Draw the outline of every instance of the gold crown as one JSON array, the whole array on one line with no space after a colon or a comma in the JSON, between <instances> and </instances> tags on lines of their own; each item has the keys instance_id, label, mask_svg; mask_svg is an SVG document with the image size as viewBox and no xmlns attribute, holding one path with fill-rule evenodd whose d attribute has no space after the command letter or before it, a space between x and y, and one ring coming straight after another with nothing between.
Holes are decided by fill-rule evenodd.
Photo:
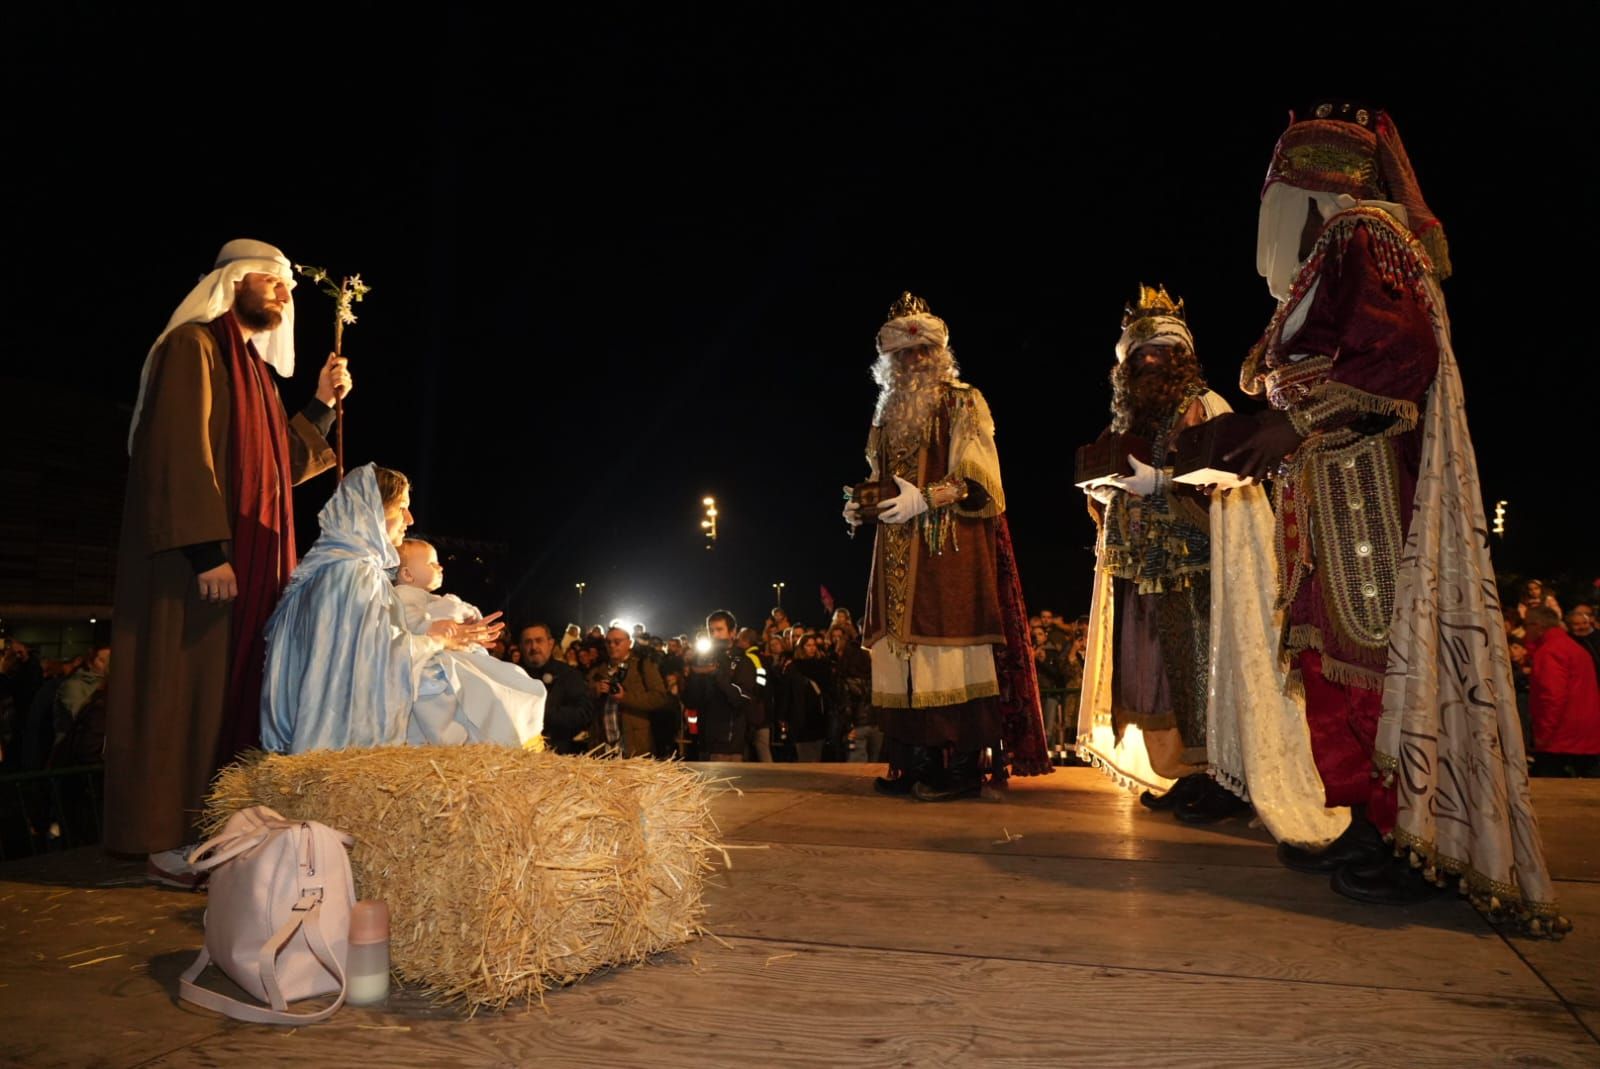
<instances>
[{"instance_id":1,"label":"gold crown","mask_svg":"<svg viewBox=\"0 0 1600 1069\"><path fill-rule=\"evenodd\" d=\"M909 291L904 291L900 297L891 307L888 314L888 319L892 320L915 314L926 314L931 315L931 309L925 300L914 295Z\"/></svg>"},{"instance_id":2,"label":"gold crown","mask_svg":"<svg viewBox=\"0 0 1600 1069\"><path fill-rule=\"evenodd\" d=\"M1153 288L1141 284L1139 298L1133 303L1125 306L1124 314L1121 325L1124 329L1137 320L1154 316L1169 316L1186 321L1182 299L1174 302L1163 286Z\"/></svg>"}]
</instances>

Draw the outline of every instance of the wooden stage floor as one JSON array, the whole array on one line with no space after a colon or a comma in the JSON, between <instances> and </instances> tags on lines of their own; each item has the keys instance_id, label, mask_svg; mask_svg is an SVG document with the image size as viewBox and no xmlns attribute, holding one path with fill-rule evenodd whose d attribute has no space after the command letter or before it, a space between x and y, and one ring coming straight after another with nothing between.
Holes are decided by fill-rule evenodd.
<instances>
[{"instance_id":1,"label":"wooden stage floor","mask_svg":"<svg viewBox=\"0 0 1600 1069\"><path fill-rule=\"evenodd\" d=\"M1094 771L1077 767L1017 783L1000 799L929 805L872 795L868 766L707 766L742 777L715 809L734 862L708 890L708 924L716 933L640 967L610 971L548 996L546 1006L468 1019L400 993L383 1012L348 1007L327 1024L292 1031L234 1023L175 1002L176 980L201 940L203 896L143 886L136 867L90 850L0 865L0 1062L29 1066L681 1066L1226 1066L1600 1066L1600 781L1536 781L1534 793L1564 909L1578 928L1560 944L1502 937L1454 896L1413 908L1364 907L1333 896L1323 880L1279 868L1266 833L1237 822L1193 830L1145 810Z\"/></svg>"}]
</instances>

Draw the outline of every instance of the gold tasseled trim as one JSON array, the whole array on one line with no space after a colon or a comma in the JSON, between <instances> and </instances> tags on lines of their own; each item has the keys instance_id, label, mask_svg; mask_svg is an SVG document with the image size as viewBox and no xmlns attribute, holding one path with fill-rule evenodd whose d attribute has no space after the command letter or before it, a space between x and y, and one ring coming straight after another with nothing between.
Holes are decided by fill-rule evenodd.
<instances>
[{"instance_id":1,"label":"gold tasseled trim","mask_svg":"<svg viewBox=\"0 0 1600 1069\"><path fill-rule=\"evenodd\" d=\"M1323 637L1320 629L1313 625L1307 624L1300 624L1291 626L1288 632L1286 643L1289 650L1294 653L1308 649L1320 651L1323 649Z\"/></svg>"},{"instance_id":2,"label":"gold tasseled trim","mask_svg":"<svg viewBox=\"0 0 1600 1069\"><path fill-rule=\"evenodd\" d=\"M1355 413L1394 416L1396 421L1379 436L1388 436L1403 433L1414 428L1419 420L1418 408L1414 402L1370 393L1338 381L1325 381L1311 388L1306 399L1287 411L1291 424L1303 438L1309 438L1345 417ZM1315 448L1314 442L1306 442L1299 449Z\"/></svg>"},{"instance_id":3,"label":"gold tasseled trim","mask_svg":"<svg viewBox=\"0 0 1600 1069\"><path fill-rule=\"evenodd\" d=\"M1445 886L1445 876L1459 877L1458 891L1469 899L1493 923L1513 921L1526 933L1533 936L1558 939L1572 929L1571 921L1557 913L1555 903L1526 902L1519 886L1493 879L1474 868L1464 860L1443 855L1434 843L1397 827L1389 838L1398 846L1397 853L1407 850L1412 866L1423 869L1425 877L1439 886ZM1376 750L1372 760L1385 786L1393 787L1401 763L1395 755Z\"/></svg>"},{"instance_id":4,"label":"gold tasseled trim","mask_svg":"<svg viewBox=\"0 0 1600 1069\"><path fill-rule=\"evenodd\" d=\"M919 709L963 704L973 700L999 696L998 681L980 681L961 688L935 691L917 691L909 698L904 694L872 691L872 703L883 708L904 709Z\"/></svg>"},{"instance_id":5,"label":"gold tasseled trim","mask_svg":"<svg viewBox=\"0 0 1600 1069\"><path fill-rule=\"evenodd\" d=\"M1558 913L1556 904L1527 901L1517 885L1495 880L1474 868L1464 860L1446 856L1439 852L1435 843L1397 828L1391 837L1397 848L1396 856L1407 856L1412 867L1421 869L1425 878L1442 887L1448 886L1447 878L1458 878L1458 892L1469 898L1473 905L1493 923L1514 923L1526 934L1537 937L1559 939L1572 930L1572 921Z\"/></svg>"},{"instance_id":6,"label":"gold tasseled trim","mask_svg":"<svg viewBox=\"0 0 1600 1069\"><path fill-rule=\"evenodd\" d=\"M1353 664L1331 657L1324 651L1321 655L1321 667L1324 678L1331 682L1364 690L1382 692L1384 685L1385 675L1384 671Z\"/></svg>"},{"instance_id":7,"label":"gold tasseled trim","mask_svg":"<svg viewBox=\"0 0 1600 1069\"><path fill-rule=\"evenodd\" d=\"M1284 649L1297 691L1303 694L1303 681L1299 677L1297 656L1300 652L1310 650L1318 653L1324 678L1334 683L1366 690L1381 691L1384 685L1385 672L1383 667L1355 664L1330 656L1324 649L1324 637L1320 629L1313 625L1301 624L1290 627L1285 638Z\"/></svg>"},{"instance_id":8,"label":"gold tasseled trim","mask_svg":"<svg viewBox=\"0 0 1600 1069\"><path fill-rule=\"evenodd\" d=\"M1297 700L1303 704L1305 698L1304 681L1302 672L1297 663L1292 663L1285 671L1285 681L1283 693L1293 699Z\"/></svg>"},{"instance_id":9,"label":"gold tasseled trim","mask_svg":"<svg viewBox=\"0 0 1600 1069\"><path fill-rule=\"evenodd\" d=\"M980 681L961 688L939 691L913 691L911 708L927 708L962 704L978 699L999 696L998 681Z\"/></svg>"},{"instance_id":10,"label":"gold tasseled trim","mask_svg":"<svg viewBox=\"0 0 1600 1069\"><path fill-rule=\"evenodd\" d=\"M1262 365L1267 351L1269 336L1265 335L1250 349L1241 367L1239 383L1242 392L1251 396L1260 396L1264 391Z\"/></svg>"},{"instance_id":11,"label":"gold tasseled trim","mask_svg":"<svg viewBox=\"0 0 1600 1069\"><path fill-rule=\"evenodd\" d=\"M1210 569L1209 559L1190 558L1171 567L1168 574L1154 577L1145 576L1135 577L1128 575L1135 563L1135 558L1126 548L1118 546L1106 546L1102 552L1102 566L1107 573L1124 578L1136 578L1138 594L1162 593L1187 589L1194 585L1196 577L1209 574Z\"/></svg>"}]
</instances>

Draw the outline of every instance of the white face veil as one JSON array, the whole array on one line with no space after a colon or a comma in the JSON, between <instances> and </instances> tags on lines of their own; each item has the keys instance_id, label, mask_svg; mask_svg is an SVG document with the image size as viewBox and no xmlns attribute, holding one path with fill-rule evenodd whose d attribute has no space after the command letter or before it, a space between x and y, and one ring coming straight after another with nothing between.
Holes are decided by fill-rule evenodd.
<instances>
[{"instance_id":1,"label":"white face veil","mask_svg":"<svg viewBox=\"0 0 1600 1069\"><path fill-rule=\"evenodd\" d=\"M144 402L153 355L173 329L190 322L209 322L222 316L234 306L235 284L251 273L270 274L284 280L292 291L295 285L292 265L280 250L265 243L248 239L236 239L224 245L218 255L213 271L201 279L172 314L166 326L150 348L141 373L139 392L130 426L128 444L130 455ZM283 306L281 324L272 331L254 335L252 340L262 359L285 378L292 376L295 363L293 335L294 305L292 299Z\"/></svg>"},{"instance_id":2,"label":"white face veil","mask_svg":"<svg viewBox=\"0 0 1600 1069\"><path fill-rule=\"evenodd\" d=\"M1272 295L1281 302L1289 297L1294 276L1300 265L1299 248L1306 221L1306 204L1308 199L1314 201L1324 222L1339 213L1360 205L1380 208L1390 214L1404 227L1408 224L1406 209L1400 204L1379 200L1358 200L1348 194L1308 190L1282 181L1274 181L1262 197L1258 226L1257 271L1266 281Z\"/></svg>"}]
</instances>

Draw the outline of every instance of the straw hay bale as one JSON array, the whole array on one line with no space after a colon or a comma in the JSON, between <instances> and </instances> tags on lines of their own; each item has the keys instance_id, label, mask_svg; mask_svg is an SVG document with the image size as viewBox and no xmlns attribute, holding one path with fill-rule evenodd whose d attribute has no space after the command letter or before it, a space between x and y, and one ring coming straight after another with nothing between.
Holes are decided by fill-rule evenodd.
<instances>
[{"instance_id":1,"label":"straw hay bale","mask_svg":"<svg viewBox=\"0 0 1600 1069\"><path fill-rule=\"evenodd\" d=\"M391 913L391 958L396 974L445 1001L463 1001L471 1011L533 998L605 966L636 962L700 934L702 887L715 832L707 785L685 765L647 760L600 760L479 745L459 747L403 747L258 756L223 770L213 788L206 819L217 828L237 809L263 804L292 819L313 819L353 835L352 866L359 896L387 900Z\"/></svg>"}]
</instances>

